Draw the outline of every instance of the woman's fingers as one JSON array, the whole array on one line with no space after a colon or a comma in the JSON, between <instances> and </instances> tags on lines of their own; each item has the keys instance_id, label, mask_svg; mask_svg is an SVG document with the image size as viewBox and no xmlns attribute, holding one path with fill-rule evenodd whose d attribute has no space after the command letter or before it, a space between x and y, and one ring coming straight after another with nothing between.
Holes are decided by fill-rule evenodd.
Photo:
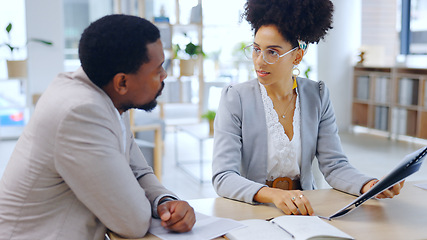
<instances>
[{"instance_id":1,"label":"woman's fingers","mask_svg":"<svg viewBox=\"0 0 427 240\"><path fill-rule=\"evenodd\" d=\"M285 197L284 197L280 203L276 205L279 208L286 214L289 215L293 214L294 215L313 215L314 213L313 209L310 203L307 198L303 195L301 191L294 191L290 193Z\"/></svg>"}]
</instances>

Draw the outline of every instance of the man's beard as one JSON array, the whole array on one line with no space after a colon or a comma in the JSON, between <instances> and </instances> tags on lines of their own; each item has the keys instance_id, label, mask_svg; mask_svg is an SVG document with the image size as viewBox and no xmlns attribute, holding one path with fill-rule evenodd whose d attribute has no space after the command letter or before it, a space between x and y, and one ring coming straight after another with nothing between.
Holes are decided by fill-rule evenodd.
<instances>
[{"instance_id":1,"label":"man's beard","mask_svg":"<svg viewBox=\"0 0 427 240\"><path fill-rule=\"evenodd\" d=\"M124 111L126 111L132 108L140 109L141 110L145 110L146 112L150 112L157 106L157 102L156 98L160 96L165 85L164 81L163 83L162 81L162 85L160 89L153 100L145 104L141 105L136 105L131 103L129 104L123 104L121 108Z\"/></svg>"}]
</instances>

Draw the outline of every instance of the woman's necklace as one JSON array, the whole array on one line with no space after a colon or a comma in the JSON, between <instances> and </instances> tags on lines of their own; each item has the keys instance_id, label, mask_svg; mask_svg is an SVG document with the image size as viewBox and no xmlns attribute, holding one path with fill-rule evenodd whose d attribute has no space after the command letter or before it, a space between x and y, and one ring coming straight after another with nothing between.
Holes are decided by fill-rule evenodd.
<instances>
[{"instance_id":1,"label":"woman's necklace","mask_svg":"<svg viewBox=\"0 0 427 240\"><path fill-rule=\"evenodd\" d=\"M292 104L293 102L293 98L294 100L295 95L296 94L292 93L293 95L287 107L285 112L283 113L282 118L285 119L287 112Z\"/></svg>"}]
</instances>

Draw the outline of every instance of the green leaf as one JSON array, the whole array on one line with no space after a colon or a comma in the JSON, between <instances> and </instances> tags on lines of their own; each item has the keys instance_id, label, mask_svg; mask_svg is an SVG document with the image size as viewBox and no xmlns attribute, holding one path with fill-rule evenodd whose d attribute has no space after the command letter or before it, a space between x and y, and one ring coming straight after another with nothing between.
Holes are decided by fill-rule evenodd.
<instances>
[{"instance_id":1,"label":"green leaf","mask_svg":"<svg viewBox=\"0 0 427 240\"><path fill-rule=\"evenodd\" d=\"M197 55L197 46L195 45L191 42L187 44L185 48L185 52L191 56L196 55Z\"/></svg>"},{"instance_id":2,"label":"green leaf","mask_svg":"<svg viewBox=\"0 0 427 240\"><path fill-rule=\"evenodd\" d=\"M311 68L309 65L304 73L305 77L308 78L309 78L309 74L311 70Z\"/></svg>"},{"instance_id":3,"label":"green leaf","mask_svg":"<svg viewBox=\"0 0 427 240\"><path fill-rule=\"evenodd\" d=\"M18 50L19 48L18 47L14 47L7 43L4 44L7 46L8 46L12 54L14 50Z\"/></svg>"},{"instance_id":4,"label":"green leaf","mask_svg":"<svg viewBox=\"0 0 427 240\"><path fill-rule=\"evenodd\" d=\"M53 45L53 43L49 41L44 40L36 38L32 38L28 41L32 41L42 43L48 45Z\"/></svg>"},{"instance_id":5,"label":"green leaf","mask_svg":"<svg viewBox=\"0 0 427 240\"><path fill-rule=\"evenodd\" d=\"M210 120L214 120L216 115L216 112L211 110L208 111L200 117Z\"/></svg>"},{"instance_id":6,"label":"green leaf","mask_svg":"<svg viewBox=\"0 0 427 240\"><path fill-rule=\"evenodd\" d=\"M6 28L7 33L9 34L12 28L12 24L10 22Z\"/></svg>"},{"instance_id":7,"label":"green leaf","mask_svg":"<svg viewBox=\"0 0 427 240\"><path fill-rule=\"evenodd\" d=\"M178 52L182 51L181 50L180 46L177 44L176 44L172 46L173 54L173 59L177 59L178 57Z\"/></svg>"},{"instance_id":8,"label":"green leaf","mask_svg":"<svg viewBox=\"0 0 427 240\"><path fill-rule=\"evenodd\" d=\"M205 55L203 51L201 46L193 44L192 42L191 42L187 44L184 50L185 52L186 53L191 57L198 55L206 56Z\"/></svg>"}]
</instances>

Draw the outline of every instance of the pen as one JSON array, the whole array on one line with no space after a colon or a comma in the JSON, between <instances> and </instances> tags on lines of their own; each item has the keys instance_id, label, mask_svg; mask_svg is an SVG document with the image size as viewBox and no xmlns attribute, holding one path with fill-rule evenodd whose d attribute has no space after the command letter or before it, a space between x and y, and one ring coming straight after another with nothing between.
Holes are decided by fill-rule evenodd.
<instances>
[{"instance_id":1,"label":"pen","mask_svg":"<svg viewBox=\"0 0 427 240\"><path fill-rule=\"evenodd\" d=\"M296 237L294 235L281 226L273 221L271 221L272 223L279 227L279 228L287 233L294 239Z\"/></svg>"},{"instance_id":2,"label":"pen","mask_svg":"<svg viewBox=\"0 0 427 240\"><path fill-rule=\"evenodd\" d=\"M326 217L322 216L319 215L318 217L322 219L324 219L330 221L331 221L331 218L330 217Z\"/></svg>"}]
</instances>

